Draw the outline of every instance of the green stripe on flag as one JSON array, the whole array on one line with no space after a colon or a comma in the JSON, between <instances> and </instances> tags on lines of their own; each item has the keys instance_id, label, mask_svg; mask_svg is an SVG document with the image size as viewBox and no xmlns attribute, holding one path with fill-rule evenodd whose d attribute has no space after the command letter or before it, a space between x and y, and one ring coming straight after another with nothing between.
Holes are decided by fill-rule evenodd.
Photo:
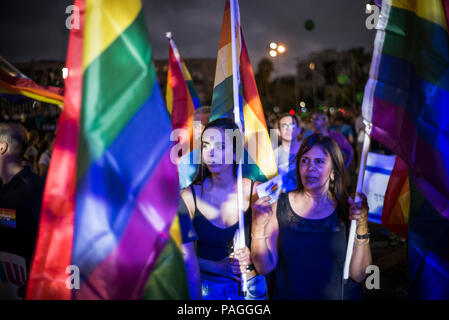
<instances>
[{"instance_id":1,"label":"green stripe on flag","mask_svg":"<svg viewBox=\"0 0 449 320\"><path fill-rule=\"evenodd\" d=\"M83 82L83 97L81 115L81 123L82 127L78 151L78 164L77 175L78 179L86 172L90 164L100 157L110 145L148 98L156 80L154 66L151 62L151 48L147 41L145 21L141 11L135 21L97 58L85 70Z\"/></svg>"},{"instance_id":2,"label":"green stripe on flag","mask_svg":"<svg viewBox=\"0 0 449 320\"><path fill-rule=\"evenodd\" d=\"M213 92L212 103L212 112L210 116L210 122L220 118L224 115L229 113L229 117L233 120L233 77L231 76L224 80L214 88Z\"/></svg>"},{"instance_id":3,"label":"green stripe on flag","mask_svg":"<svg viewBox=\"0 0 449 320\"><path fill-rule=\"evenodd\" d=\"M268 180L261 170L258 165L254 163L255 161L251 157L247 151L246 148L244 151L245 155L245 159L248 159L248 163L244 164L242 169L243 171L243 176L247 178L255 181L264 182Z\"/></svg>"},{"instance_id":4,"label":"green stripe on flag","mask_svg":"<svg viewBox=\"0 0 449 320\"><path fill-rule=\"evenodd\" d=\"M150 276L146 284L143 294L143 299L150 300L183 300L190 299L184 261L182 255L178 249L174 241L170 236L170 238L157 260L153 268Z\"/></svg>"}]
</instances>

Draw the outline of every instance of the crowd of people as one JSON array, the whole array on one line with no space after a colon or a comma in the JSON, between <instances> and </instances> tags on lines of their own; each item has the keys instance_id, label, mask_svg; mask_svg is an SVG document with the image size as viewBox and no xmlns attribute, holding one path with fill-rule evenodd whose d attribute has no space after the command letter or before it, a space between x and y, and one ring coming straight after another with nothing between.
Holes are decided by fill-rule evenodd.
<instances>
[{"instance_id":1,"label":"crowd of people","mask_svg":"<svg viewBox=\"0 0 449 320\"><path fill-rule=\"evenodd\" d=\"M348 124L341 115L330 121L326 113L316 112L306 121L290 114L283 114L277 117L267 116L269 131L280 139L272 139L274 153L279 173L282 177L282 194L274 204L269 197L259 198L256 188L261 183L244 178L242 182L243 202L245 221L245 247L238 246L239 223L236 144L226 139L226 129L234 130L238 128L232 119L218 119L208 123L210 107L202 107L194 113L200 127L194 129L200 141L193 157L199 157L200 163L187 171L182 159L178 165L178 171L189 174L180 177L181 195L178 212L182 233L184 257L191 299L233 300L248 299L359 299L363 296L361 283L365 276L366 267L371 264L368 225L368 208L366 198L362 193L358 203L348 195L348 175L354 169L363 126L352 128L358 121ZM0 125L0 251L23 257L25 270L29 271L36 239L43 188L49 165L55 136L53 132L42 133L35 129L27 130L22 125L4 118ZM341 282L350 220L357 220L357 234L350 266L350 280L346 283ZM220 142L211 139L210 130L219 131L223 138ZM243 294L242 275L247 283L247 290ZM223 160L233 158L232 164Z\"/></svg>"}]
</instances>

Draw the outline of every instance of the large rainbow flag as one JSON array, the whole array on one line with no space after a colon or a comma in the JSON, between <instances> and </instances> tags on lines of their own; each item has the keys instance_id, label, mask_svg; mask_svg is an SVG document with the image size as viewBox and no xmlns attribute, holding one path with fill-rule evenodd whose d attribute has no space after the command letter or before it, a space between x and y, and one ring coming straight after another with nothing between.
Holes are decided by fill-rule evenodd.
<instances>
[{"instance_id":1,"label":"large rainbow flag","mask_svg":"<svg viewBox=\"0 0 449 320\"><path fill-rule=\"evenodd\" d=\"M44 194L38 240L27 291L27 299L129 299L152 298L188 298L184 265L179 252L179 226L176 217L178 198L178 176L169 156L171 124L157 81L140 0L121 1L117 0L75 0L81 12L81 28L71 30L67 58L68 75L64 100L65 107L60 119ZM73 287L75 280L66 273L66 268L72 265L80 270L80 288ZM174 288L182 288L175 296L170 294ZM161 277L168 268L172 277ZM163 253L163 260L158 260Z\"/></svg>"},{"instance_id":2,"label":"large rainbow flag","mask_svg":"<svg viewBox=\"0 0 449 320\"><path fill-rule=\"evenodd\" d=\"M235 1L235 26L231 26L230 5L230 0L226 1L218 52L212 103L211 121L220 118L229 118L234 119L233 109L234 105L233 92L233 76L237 76L239 80L240 112L240 117L245 137L245 157L243 165L243 176L256 181L265 181L277 175L277 168L271 143L269 137L262 107L257 88L253 72L249 58L240 25L240 19L238 1L232 0L231 1ZM231 27L235 27L237 36L238 75L233 75L232 62Z\"/></svg>"},{"instance_id":3,"label":"large rainbow flag","mask_svg":"<svg viewBox=\"0 0 449 320\"><path fill-rule=\"evenodd\" d=\"M63 89L61 88L50 86L40 86L16 69L3 58L0 55L0 95L13 96L19 95L43 102L59 105L63 105Z\"/></svg>"},{"instance_id":4,"label":"large rainbow flag","mask_svg":"<svg viewBox=\"0 0 449 320\"><path fill-rule=\"evenodd\" d=\"M442 231L449 230L449 120L448 108L449 104L449 0L383 0L382 5L381 17L379 21L369 79L365 88L363 107L363 117L373 124L371 136L393 151L406 162L411 171L411 184L415 186L441 219L437 223L431 210L415 210L419 215L410 213L409 222L409 253L410 261L409 270L410 292L415 292L414 298L449 298L449 241ZM420 291L417 287L419 283L431 283L438 295L428 295L429 290ZM416 192L412 192L410 208L416 208Z\"/></svg>"}]
</instances>

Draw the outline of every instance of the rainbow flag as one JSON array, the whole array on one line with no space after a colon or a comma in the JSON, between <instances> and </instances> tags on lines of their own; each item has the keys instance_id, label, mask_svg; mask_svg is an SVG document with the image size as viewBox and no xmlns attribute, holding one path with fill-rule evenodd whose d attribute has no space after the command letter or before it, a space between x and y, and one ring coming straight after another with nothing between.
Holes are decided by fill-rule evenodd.
<instances>
[{"instance_id":1,"label":"rainbow flag","mask_svg":"<svg viewBox=\"0 0 449 320\"><path fill-rule=\"evenodd\" d=\"M381 18L379 22L369 79L365 89L363 108L363 117L373 124L371 136L390 149L405 161L410 168L416 185L442 215L449 218L449 114L446 109L449 104L449 45L448 22L444 9L449 12L449 0L385 0L382 4Z\"/></svg>"},{"instance_id":2,"label":"rainbow flag","mask_svg":"<svg viewBox=\"0 0 449 320\"><path fill-rule=\"evenodd\" d=\"M388 229L403 237L407 237L408 229L408 223L410 208L410 187L408 167L406 163L399 157L396 157L395 163L391 173L385 195L381 219L381 224Z\"/></svg>"},{"instance_id":3,"label":"rainbow flag","mask_svg":"<svg viewBox=\"0 0 449 320\"><path fill-rule=\"evenodd\" d=\"M409 293L411 298L434 299L449 299L449 209L449 114L447 110L449 103L449 0L384 0L382 4L381 17L379 21L369 79L366 86L363 104L363 117L372 124L371 136L390 149L406 162L410 170L410 213L408 221L409 259Z\"/></svg>"},{"instance_id":4,"label":"rainbow flag","mask_svg":"<svg viewBox=\"0 0 449 320\"><path fill-rule=\"evenodd\" d=\"M46 103L56 104L61 106L63 103L63 89L61 88L50 86L44 87L40 86L16 69L3 58L0 55L0 95L12 95L10 96L18 95L23 96Z\"/></svg>"},{"instance_id":5,"label":"rainbow flag","mask_svg":"<svg viewBox=\"0 0 449 320\"><path fill-rule=\"evenodd\" d=\"M184 287L180 292L188 292L184 266L179 251L179 240L174 239L173 234L179 238L179 226L176 217L178 197L178 176L169 156L171 124L157 81L141 3L137 0L126 1L76 0L81 13L81 28L71 30L67 58L68 75L64 100L65 107L61 115L44 194L38 240L27 291L27 299L131 299L167 297L166 292L156 292L172 285ZM66 273L68 266L79 271L80 287L76 287L76 271L71 275ZM159 279L160 270L171 270L176 276ZM151 284L155 277L168 285L153 288ZM172 258L159 261L161 253Z\"/></svg>"},{"instance_id":6,"label":"rainbow flag","mask_svg":"<svg viewBox=\"0 0 449 320\"><path fill-rule=\"evenodd\" d=\"M180 142L184 155L179 159L178 168L180 188L184 188L190 185L197 170L197 166L194 161L192 152L194 147L193 132L193 120L194 110L201 107L200 101L193 85L193 82L189 72L178 50L170 33L166 34L169 39L169 65L167 77L166 100L167 104L167 108L171 116L171 121L173 129L183 129L185 134L181 135L181 140Z\"/></svg>"},{"instance_id":7,"label":"rainbow flag","mask_svg":"<svg viewBox=\"0 0 449 320\"><path fill-rule=\"evenodd\" d=\"M238 75L233 75L232 63L231 27L230 1L226 0L218 51L212 103L212 109L210 121L220 118L229 118L234 119L233 108L234 104L233 93L233 76L237 76L239 80L240 112L240 116L245 138L245 157L243 163L243 176L256 181L265 181L277 175L277 169L274 154L268 133L263 111L254 76L241 29L238 2L234 0L236 9L235 18L235 26L237 37Z\"/></svg>"},{"instance_id":8,"label":"rainbow flag","mask_svg":"<svg viewBox=\"0 0 449 320\"><path fill-rule=\"evenodd\" d=\"M169 43L169 65L167 77L166 98L167 108L172 118L172 124L173 128L183 127L185 121L190 118L193 114L194 109L201 107L201 104L197 94L190 74L170 34Z\"/></svg>"}]
</instances>

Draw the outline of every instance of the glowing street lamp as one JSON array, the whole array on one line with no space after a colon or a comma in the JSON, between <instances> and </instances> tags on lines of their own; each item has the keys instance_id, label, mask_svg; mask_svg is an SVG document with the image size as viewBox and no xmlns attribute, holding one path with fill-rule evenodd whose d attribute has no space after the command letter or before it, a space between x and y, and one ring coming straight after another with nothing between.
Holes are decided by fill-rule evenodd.
<instances>
[{"instance_id":1,"label":"glowing street lamp","mask_svg":"<svg viewBox=\"0 0 449 320\"><path fill-rule=\"evenodd\" d=\"M286 48L284 45L275 43L276 42L271 42L269 46L270 50L269 49L269 53L271 57L275 57L279 55L277 54L283 54L286 52Z\"/></svg>"},{"instance_id":2,"label":"glowing street lamp","mask_svg":"<svg viewBox=\"0 0 449 320\"><path fill-rule=\"evenodd\" d=\"M67 78L68 74L68 68L64 67L63 69L62 67L62 78L65 79Z\"/></svg>"},{"instance_id":3,"label":"glowing street lamp","mask_svg":"<svg viewBox=\"0 0 449 320\"><path fill-rule=\"evenodd\" d=\"M309 65L310 70L313 70L311 71L315 70L315 65L312 61Z\"/></svg>"}]
</instances>

